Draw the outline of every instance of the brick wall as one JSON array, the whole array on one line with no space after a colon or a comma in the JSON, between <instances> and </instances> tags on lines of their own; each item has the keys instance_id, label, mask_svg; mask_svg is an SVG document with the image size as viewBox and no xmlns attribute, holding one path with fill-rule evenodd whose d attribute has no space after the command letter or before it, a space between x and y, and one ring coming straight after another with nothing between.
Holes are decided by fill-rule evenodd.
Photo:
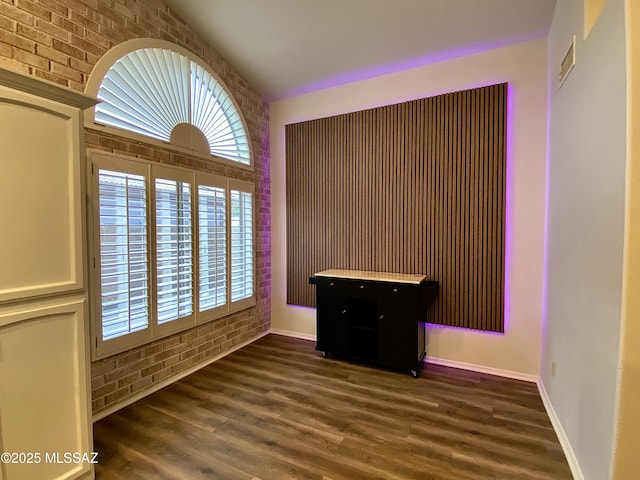
<instances>
[{"instance_id":1,"label":"brick wall","mask_svg":"<svg viewBox=\"0 0 640 480\"><path fill-rule=\"evenodd\" d=\"M0 66L39 77L82 91L93 67L99 58L112 47L124 41L136 38L155 38L172 42L194 53L206 62L224 81L243 114L251 141L254 170L249 171L165 147L104 132L97 128L86 128L85 141L87 148L106 151L256 182L256 284L257 306L91 364L93 414L122 402L127 398L194 367L270 329L270 209L268 139L268 106L249 84L166 5L161 0L0 0Z\"/></svg>"}]
</instances>

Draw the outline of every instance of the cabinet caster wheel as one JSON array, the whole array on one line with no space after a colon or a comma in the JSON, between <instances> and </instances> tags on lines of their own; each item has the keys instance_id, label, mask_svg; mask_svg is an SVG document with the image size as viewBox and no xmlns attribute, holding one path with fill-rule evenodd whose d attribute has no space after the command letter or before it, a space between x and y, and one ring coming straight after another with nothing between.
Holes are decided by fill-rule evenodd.
<instances>
[{"instance_id":1,"label":"cabinet caster wheel","mask_svg":"<svg viewBox=\"0 0 640 480\"><path fill-rule=\"evenodd\" d=\"M418 378L418 372L415 370L411 370L411 372L410 372L412 377L414 378Z\"/></svg>"},{"instance_id":2,"label":"cabinet caster wheel","mask_svg":"<svg viewBox=\"0 0 640 480\"><path fill-rule=\"evenodd\" d=\"M322 351L321 354L321 355L323 358L327 358L328 355L326 351Z\"/></svg>"}]
</instances>

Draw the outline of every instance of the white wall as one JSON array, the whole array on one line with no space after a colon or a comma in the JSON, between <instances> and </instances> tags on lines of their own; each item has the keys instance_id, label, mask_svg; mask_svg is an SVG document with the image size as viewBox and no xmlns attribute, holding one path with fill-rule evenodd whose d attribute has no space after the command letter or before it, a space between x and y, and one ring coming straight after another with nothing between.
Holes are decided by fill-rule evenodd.
<instances>
[{"instance_id":1,"label":"white wall","mask_svg":"<svg viewBox=\"0 0 640 480\"><path fill-rule=\"evenodd\" d=\"M286 306L286 270L285 125L291 123L385 105L500 82L510 82L507 207L509 211L507 230L506 315L506 334L490 334L475 331L428 326L428 355L450 361L481 366L486 369L504 370L526 377L537 377L540 369L542 300L547 98L547 41L541 39L367 80L275 102L270 105L271 185L272 207L272 330L287 331L311 338L315 336L315 309Z\"/></svg>"},{"instance_id":2,"label":"white wall","mask_svg":"<svg viewBox=\"0 0 640 480\"><path fill-rule=\"evenodd\" d=\"M640 470L640 428L640 409L637 402L640 397L640 333L640 297L637 293L640 289L640 199L640 4L635 0L625 0L626 21L627 71L627 144L625 233L622 316L622 333L620 370L618 395L619 399L616 426L617 433L614 449L614 479L622 480L635 477Z\"/></svg>"},{"instance_id":3,"label":"white wall","mask_svg":"<svg viewBox=\"0 0 640 480\"><path fill-rule=\"evenodd\" d=\"M558 0L549 39L550 144L549 171L546 331L543 354L542 379L552 405L587 480L609 479L614 431L621 309L626 145L626 86L624 0L609 0L586 40L583 40L583 0ZM576 66L560 90L557 86L558 67L575 33L576 37ZM556 377L551 376L551 362L557 362Z\"/></svg>"}]
</instances>

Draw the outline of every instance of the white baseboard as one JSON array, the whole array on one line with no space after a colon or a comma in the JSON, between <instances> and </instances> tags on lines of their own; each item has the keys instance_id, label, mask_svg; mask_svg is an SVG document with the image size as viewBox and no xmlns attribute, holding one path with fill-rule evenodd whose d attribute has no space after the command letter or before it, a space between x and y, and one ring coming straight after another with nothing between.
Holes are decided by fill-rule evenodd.
<instances>
[{"instance_id":1,"label":"white baseboard","mask_svg":"<svg viewBox=\"0 0 640 480\"><path fill-rule=\"evenodd\" d=\"M274 329L272 328L270 332L271 333L278 335L301 339L305 340L316 341L317 338L316 335L307 334L296 332L284 330Z\"/></svg>"},{"instance_id":2,"label":"white baseboard","mask_svg":"<svg viewBox=\"0 0 640 480\"><path fill-rule=\"evenodd\" d=\"M424 360L429 363L468 370L536 383L544 406L564 453L570 468L574 480L584 480L584 476L581 469L570 442L554 409L545 388L541 378L537 376L476 365L430 357L428 357Z\"/></svg>"},{"instance_id":3,"label":"white baseboard","mask_svg":"<svg viewBox=\"0 0 640 480\"><path fill-rule=\"evenodd\" d=\"M123 408L134 403L139 400L177 381L218 360L254 342L270 333L269 331L265 331L253 338L235 346L233 348L211 358L189 369L142 390L135 394L112 406L93 415L92 420L94 423Z\"/></svg>"},{"instance_id":4,"label":"white baseboard","mask_svg":"<svg viewBox=\"0 0 640 480\"><path fill-rule=\"evenodd\" d=\"M536 375L529 374L483 366L482 365L472 364L427 356L424 360L428 363L445 366L467 370L494 375L507 378L526 381L534 383L538 383L539 377Z\"/></svg>"},{"instance_id":5,"label":"white baseboard","mask_svg":"<svg viewBox=\"0 0 640 480\"><path fill-rule=\"evenodd\" d=\"M538 389L545 408L561 445L568 463L573 476L574 480L584 480L584 476L581 469L570 442L554 409L541 378L537 382Z\"/></svg>"}]
</instances>

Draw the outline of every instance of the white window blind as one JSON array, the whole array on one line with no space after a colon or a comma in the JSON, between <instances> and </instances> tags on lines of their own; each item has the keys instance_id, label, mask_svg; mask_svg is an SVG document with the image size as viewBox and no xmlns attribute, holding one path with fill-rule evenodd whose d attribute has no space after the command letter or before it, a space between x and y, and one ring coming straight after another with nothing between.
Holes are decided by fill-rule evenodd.
<instances>
[{"instance_id":1,"label":"white window blind","mask_svg":"<svg viewBox=\"0 0 640 480\"><path fill-rule=\"evenodd\" d=\"M201 65L191 61L191 108L192 114L191 123L201 130L209 142L210 150L212 154L231 159L249 165L249 148L247 138L241 118L230 97L219 82L214 79Z\"/></svg>"},{"instance_id":2,"label":"white window blind","mask_svg":"<svg viewBox=\"0 0 640 480\"><path fill-rule=\"evenodd\" d=\"M232 160L246 165L250 164L249 144L242 119L231 97L222 85L204 66L182 54L162 48L146 48L132 51L115 62L107 72L96 95L102 102L95 107L95 121L101 123L169 142L173 127L182 123L189 123L201 130L207 140L211 154Z\"/></svg>"},{"instance_id":3,"label":"white window blind","mask_svg":"<svg viewBox=\"0 0 640 480\"><path fill-rule=\"evenodd\" d=\"M159 324L168 322L193 314L193 246L191 216L191 188L189 183L179 181L156 178L155 182L156 222L156 266L157 288L157 316Z\"/></svg>"},{"instance_id":4,"label":"white window blind","mask_svg":"<svg viewBox=\"0 0 640 480\"><path fill-rule=\"evenodd\" d=\"M202 311L221 306L226 304L227 288L226 277L227 273L226 262L226 193L224 188L202 185L198 185L199 244L199 310Z\"/></svg>"},{"instance_id":5,"label":"white window blind","mask_svg":"<svg viewBox=\"0 0 640 480\"><path fill-rule=\"evenodd\" d=\"M189 93L183 79L188 77L189 63L187 58L169 50L159 49L141 49L130 53L119 59L106 73L97 96L104 101L95 108L95 119L99 122L159 139L168 141L173 127L179 123L189 123Z\"/></svg>"},{"instance_id":6,"label":"white window blind","mask_svg":"<svg viewBox=\"0 0 640 480\"><path fill-rule=\"evenodd\" d=\"M149 326L149 275L147 223L146 181L143 176L98 169L98 191L99 215L101 327L103 340L108 340L145 329Z\"/></svg>"},{"instance_id":7,"label":"white window blind","mask_svg":"<svg viewBox=\"0 0 640 480\"><path fill-rule=\"evenodd\" d=\"M253 210L252 193L233 189L230 191L231 213L231 301L235 302L253 296Z\"/></svg>"}]
</instances>

